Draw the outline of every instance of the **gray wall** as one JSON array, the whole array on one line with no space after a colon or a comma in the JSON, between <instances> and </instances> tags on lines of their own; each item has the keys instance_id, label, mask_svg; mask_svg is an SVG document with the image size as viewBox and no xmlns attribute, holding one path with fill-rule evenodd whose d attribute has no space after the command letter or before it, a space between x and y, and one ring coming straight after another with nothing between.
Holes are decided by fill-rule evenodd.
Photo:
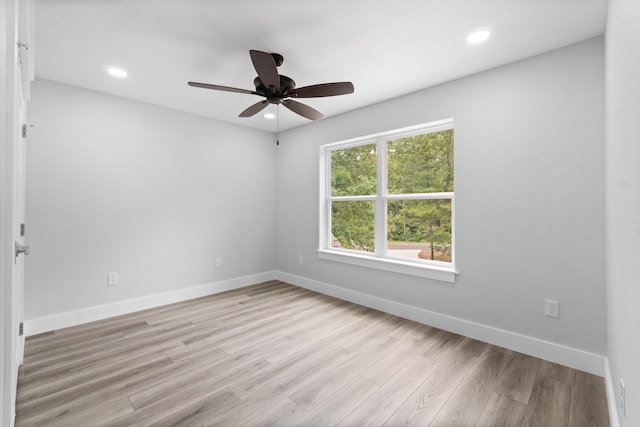
<instances>
[{"instance_id":1,"label":"gray wall","mask_svg":"<svg viewBox=\"0 0 640 427\"><path fill-rule=\"evenodd\" d=\"M275 143L272 135L154 106L39 79L33 87L29 121L38 125L28 134L27 207L28 241L32 248L26 267L25 319L32 319L272 270L275 264ZM120 285L107 287L107 272L119 272ZM215 270L215 260L223 258L223 267Z\"/></svg>"},{"instance_id":2,"label":"gray wall","mask_svg":"<svg viewBox=\"0 0 640 427\"><path fill-rule=\"evenodd\" d=\"M603 38L596 38L562 49L289 131L280 136L277 160L277 235L278 267L280 271L370 295L602 355L606 353L604 193L604 59ZM318 147L322 144L451 117L455 119L456 258L460 275L454 285L321 260L314 255L318 245ZM544 298L560 300L560 319L553 319L544 316ZM297 264L297 253L304 256L304 265Z\"/></svg>"},{"instance_id":3,"label":"gray wall","mask_svg":"<svg viewBox=\"0 0 640 427\"><path fill-rule=\"evenodd\" d=\"M606 36L606 114L607 132L606 136L607 230L607 278L608 352L613 390L621 426L640 426L640 288L639 284L640 272L640 46L640 3L635 0L610 0ZM619 393L620 378L624 378L626 389L627 415L623 416L620 410Z\"/></svg>"}]
</instances>

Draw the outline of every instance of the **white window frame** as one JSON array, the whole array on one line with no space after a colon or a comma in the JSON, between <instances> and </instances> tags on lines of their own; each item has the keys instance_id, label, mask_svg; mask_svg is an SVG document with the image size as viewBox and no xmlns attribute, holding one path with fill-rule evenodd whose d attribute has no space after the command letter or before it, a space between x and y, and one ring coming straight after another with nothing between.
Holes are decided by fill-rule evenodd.
<instances>
[{"instance_id":1,"label":"white window frame","mask_svg":"<svg viewBox=\"0 0 640 427\"><path fill-rule=\"evenodd\" d=\"M386 145L388 141L400 138L421 134L431 133L455 128L453 118L438 121L333 143L320 146L320 178L319 247L316 253L320 259L343 263L454 283L458 273L455 268L455 192L396 194L387 194L387 166ZM430 199L450 199L452 215L452 262L448 262L402 258L385 255L387 243L387 202L391 200L427 200ZM331 196L331 153L336 150L368 144L376 144L377 156L377 193L373 195L341 196ZM359 200L369 200L375 203L374 227L375 231L374 242L375 252L370 253L342 248L331 247L331 201L355 201Z\"/></svg>"}]
</instances>

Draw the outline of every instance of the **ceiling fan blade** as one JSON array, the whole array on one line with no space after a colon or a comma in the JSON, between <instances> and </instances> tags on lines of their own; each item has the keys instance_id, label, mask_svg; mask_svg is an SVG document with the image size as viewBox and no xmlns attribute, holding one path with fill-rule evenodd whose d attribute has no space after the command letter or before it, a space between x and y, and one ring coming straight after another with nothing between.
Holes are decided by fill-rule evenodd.
<instances>
[{"instance_id":1,"label":"ceiling fan blade","mask_svg":"<svg viewBox=\"0 0 640 427\"><path fill-rule=\"evenodd\" d=\"M272 55L267 53L255 50L250 50L250 54L253 65L261 81L267 87L273 86L276 92L280 90L280 79L275 61Z\"/></svg>"},{"instance_id":2,"label":"ceiling fan blade","mask_svg":"<svg viewBox=\"0 0 640 427\"><path fill-rule=\"evenodd\" d=\"M245 110L241 113L240 113L239 117L250 117L256 114L261 111L268 106L269 102L266 100L264 100L252 105Z\"/></svg>"},{"instance_id":3,"label":"ceiling fan blade","mask_svg":"<svg viewBox=\"0 0 640 427\"><path fill-rule=\"evenodd\" d=\"M243 89L230 87L210 84L193 82L188 82L188 85L194 87L209 89L231 92L250 94L258 94L254 91Z\"/></svg>"},{"instance_id":4,"label":"ceiling fan blade","mask_svg":"<svg viewBox=\"0 0 640 427\"><path fill-rule=\"evenodd\" d=\"M324 116L323 114L309 106L299 102L289 99L285 99L282 103L285 107L294 112L302 116L311 120L317 120L323 118Z\"/></svg>"},{"instance_id":5,"label":"ceiling fan blade","mask_svg":"<svg viewBox=\"0 0 640 427\"><path fill-rule=\"evenodd\" d=\"M299 98L304 98L323 97L350 94L354 92L354 85L350 82L338 82L334 83L328 83L312 85L294 89L291 96Z\"/></svg>"}]
</instances>

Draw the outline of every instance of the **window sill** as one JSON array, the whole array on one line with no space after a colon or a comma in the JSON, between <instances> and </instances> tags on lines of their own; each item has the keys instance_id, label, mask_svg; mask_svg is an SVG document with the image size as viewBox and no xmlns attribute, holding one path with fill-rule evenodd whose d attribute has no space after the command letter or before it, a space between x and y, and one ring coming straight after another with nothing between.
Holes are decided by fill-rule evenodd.
<instances>
[{"instance_id":1,"label":"window sill","mask_svg":"<svg viewBox=\"0 0 640 427\"><path fill-rule=\"evenodd\" d=\"M437 266L425 264L420 264L387 258L382 258L348 252L323 249L317 250L318 258L326 260L382 270L403 274L431 279L442 281L450 283L455 283L457 272L454 267Z\"/></svg>"}]
</instances>

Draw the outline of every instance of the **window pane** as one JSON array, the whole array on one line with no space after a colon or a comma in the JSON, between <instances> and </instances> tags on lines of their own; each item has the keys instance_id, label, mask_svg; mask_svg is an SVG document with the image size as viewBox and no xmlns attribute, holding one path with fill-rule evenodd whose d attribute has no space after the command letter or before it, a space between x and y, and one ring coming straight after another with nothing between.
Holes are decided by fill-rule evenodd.
<instances>
[{"instance_id":1,"label":"window pane","mask_svg":"<svg viewBox=\"0 0 640 427\"><path fill-rule=\"evenodd\" d=\"M387 255L409 258L416 260L421 259L452 262L452 252L451 199L431 199L429 200L405 200L389 201L387 207L388 220L387 245Z\"/></svg>"},{"instance_id":2,"label":"window pane","mask_svg":"<svg viewBox=\"0 0 640 427\"><path fill-rule=\"evenodd\" d=\"M371 195L376 193L376 144L368 144L359 146L336 150L331 152L331 196L356 195Z\"/></svg>"},{"instance_id":3,"label":"window pane","mask_svg":"<svg viewBox=\"0 0 640 427\"><path fill-rule=\"evenodd\" d=\"M387 142L388 169L388 193L393 194L427 193L432 192L454 192L453 155L453 129L440 131L392 140Z\"/></svg>"},{"instance_id":4,"label":"window pane","mask_svg":"<svg viewBox=\"0 0 640 427\"><path fill-rule=\"evenodd\" d=\"M374 201L331 201L331 208L332 213L331 224L331 228L332 238L331 247L338 248L343 248L369 252L374 252Z\"/></svg>"}]
</instances>

